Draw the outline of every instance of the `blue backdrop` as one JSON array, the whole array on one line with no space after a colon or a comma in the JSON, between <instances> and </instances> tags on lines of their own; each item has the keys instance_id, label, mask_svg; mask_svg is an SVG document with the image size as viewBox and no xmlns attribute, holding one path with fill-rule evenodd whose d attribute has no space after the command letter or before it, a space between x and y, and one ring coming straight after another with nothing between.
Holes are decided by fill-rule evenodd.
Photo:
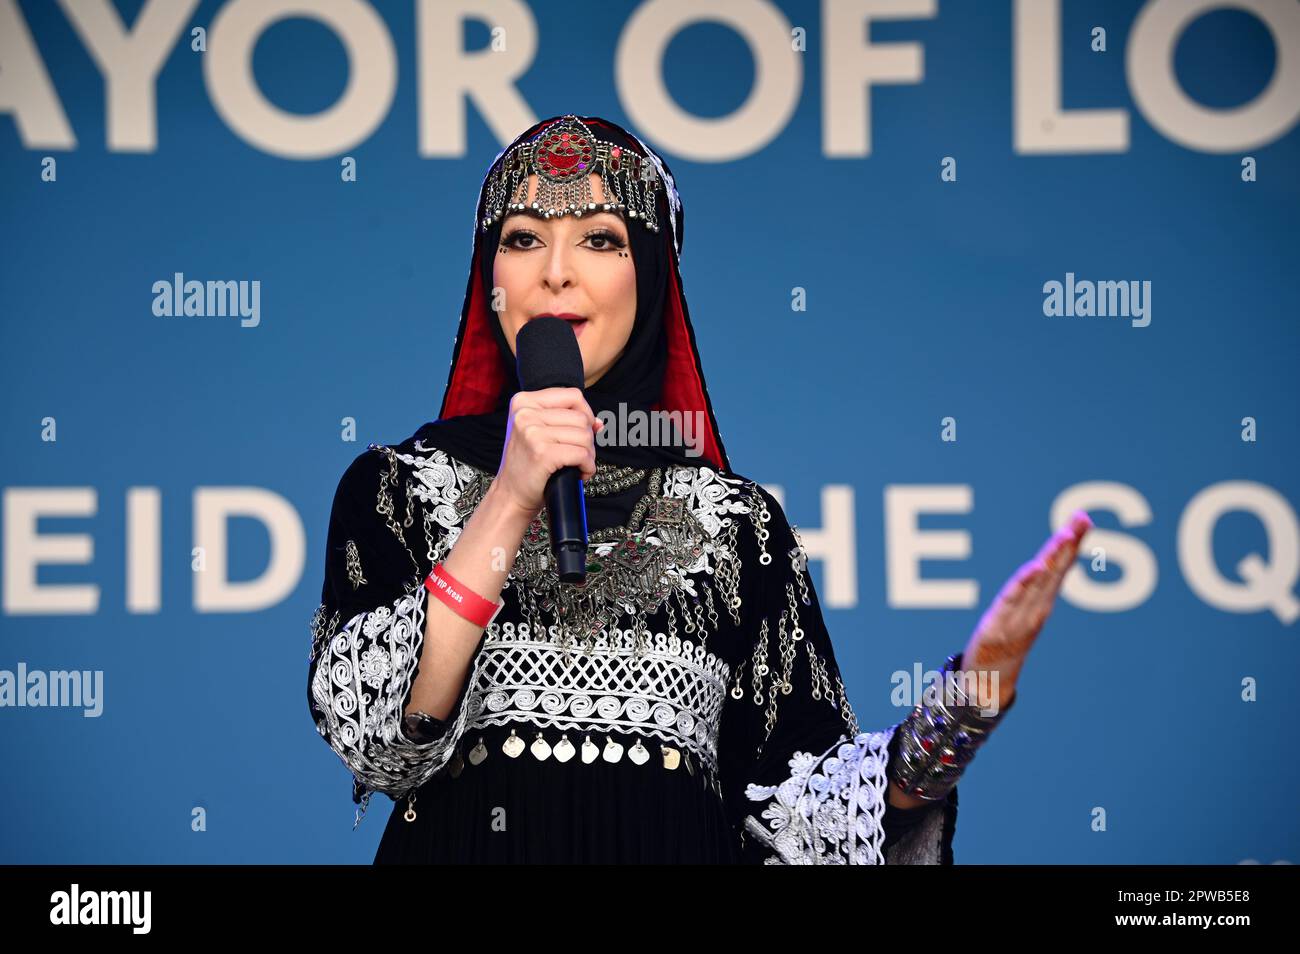
<instances>
[{"instance_id":1,"label":"blue backdrop","mask_svg":"<svg viewBox=\"0 0 1300 954\"><path fill-rule=\"evenodd\" d=\"M672 162L687 212L683 276L715 408L735 469L778 490L803 533L851 699L864 730L900 720L892 676L960 649L1001 584L1077 506L1097 523L1021 679L1017 708L963 779L954 855L959 862L1288 863L1300 855L1291 736L1297 721L1297 332L1295 306L1299 83L1274 71L1300 57L1297 3L1212 4L1180 25L1178 3L912 0L905 15L866 24L875 2L650 2L25 2L0 1L0 173L7 239L0 270L4 522L0 713L0 862L370 862L392 802L380 795L355 833L348 772L315 732L305 703L309 619L319 600L327 516L338 476L368 442L397 442L438 412L464 289L477 187L490 160L529 121L568 111L606 116L634 129ZM179 272L188 280L257 282L258 308L241 317L159 316L156 304ZM1050 282L1137 282L1143 308L1119 317L1052 315ZM101 673L95 705L18 705L20 670ZM654 34L685 10L658 59ZM778 390L753 387L778 369Z\"/></svg>"}]
</instances>

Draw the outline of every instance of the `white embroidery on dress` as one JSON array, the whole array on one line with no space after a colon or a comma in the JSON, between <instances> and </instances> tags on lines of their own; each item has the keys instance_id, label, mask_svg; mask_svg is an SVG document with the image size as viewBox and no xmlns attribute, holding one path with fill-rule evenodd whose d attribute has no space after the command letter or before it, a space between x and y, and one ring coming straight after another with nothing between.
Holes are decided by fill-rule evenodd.
<instances>
[{"instance_id":1,"label":"white embroidery on dress","mask_svg":"<svg viewBox=\"0 0 1300 954\"><path fill-rule=\"evenodd\" d=\"M463 704L445 737L428 743L412 743L401 730L402 708L410 687L423 638L426 590L419 582L390 606L381 606L372 612L357 614L330 639L311 681L313 698L323 718L316 728L364 786L397 797L421 785L450 759L466 716Z\"/></svg>"},{"instance_id":2,"label":"white embroidery on dress","mask_svg":"<svg viewBox=\"0 0 1300 954\"><path fill-rule=\"evenodd\" d=\"M666 479L666 491L669 496L686 500L688 505L708 531L711 537L716 537L723 527L732 523L728 515L749 513L747 505L738 494L746 482L740 478L729 478L707 467L673 467ZM689 573L694 568L686 568Z\"/></svg>"},{"instance_id":3,"label":"white embroidery on dress","mask_svg":"<svg viewBox=\"0 0 1300 954\"><path fill-rule=\"evenodd\" d=\"M678 568L682 584L692 595L696 595L688 574L703 573L714 577L726 598L726 607L736 623L740 625L740 562L736 550L737 523L732 520L731 514L747 514L751 508L746 499L750 482L738 477L727 477L707 467L675 467L667 474L665 492L668 497L682 499L709 535L702 541L702 551L695 563Z\"/></svg>"},{"instance_id":4,"label":"white embroidery on dress","mask_svg":"<svg viewBox=\"0 0 1300 954\"><path fill-rule=\"evenodd\" d=\"M745 795L752 801L770 800L761 815L770 822L771 831L752 815L745 817L744 828L775 853L764 860L764 864L883 864L883 817L886 805L888 747L894 728L880 732L860 733L851 742L844 736L819 756L797 751L790 760L791 775L778 786L746 785Z\"/></svg>"},{"instance_id":5,"label":"white embroidery on dress","mask_svg":"<svg viewBox=\"0 0 1300 954\"><path fill-rule=\"evenodd\" d=\"M710 771L716 769L719 723L730 669L725 661L698 645L657 632L638 656L634 643L635 633L615 628L598 636L591 652L573 646L567 651L558 643L559 627L543 638L536 638L527 623L492 623L480 654L475 681L470 684L466 731L482 726L524 722L580 731L636 731L693 751Z\"/></svg>"},{"instance_id":6,"label":"white embroidery on dress","mask_svg":"<svg viewBox=\"0 0 1300 954\"><path fill-rule=\"evenodd\" d=\"M423 508L430 565L439 562L452 548L462 532L464 521L479 503L492 476L469 464L455 459L437 447L425 447L422 441L416 441L413 448L426 456L400 453L389 448L381 447L390 457L411 466L415 480L407 480L408 499L417 499L428 505ZM434 531L434 525L442 529L441 533Z\"/></svg>"},{"instance_id":7,"label":"white embroidery on dress","mask_svg":"<svg viewBox=\"0 0 1300 954\"><path fill-rule=\"evenodd\" d=\"M316 728L367 790L359 820L371 791L384 791L396 799L411 792L447 766L469 725L500 725L515 721L585 730L633 730L693 751L703 765L716 772L719 725L730 666L704 647L704 612L696 603L695 641L679 639L669 612L670 634L656 633L647 645L645 627L623 629L611 623L599 634L595 653L561 647L554 626L544 641L531 637L527 623L493 622L467 679L469 688L443 736L431 743L413 743L401 732L402 708L410 688L423 639L426 591L419 580L393 603L355 616L339 629L337 615L325 621L323 604L313 619L313 700L323 715ZM390 466L381 476L376 510L406 547L402 527L412 525L421 509L430 565L446 557L493 476L417 440L412 455L373 443L370 448L386 455ZM681 501L704 530L689 567L671 563L662 580L668 591L699 596L695 574L707 574L724 595L724 606L739 625L739 560L735 552L736 525L730 515L749 512L743 499L750 482L701 467L668 467L664 477L663 496ZM406 514L397 514L388 487L399 479L398 461L413 473L405 477ZM524 612L515 593L507 607L512 615ZM716 628L712 596L705 587L705 604ZM624 603L619 610L643 613L646 607Z\"/></svg>"}]
</instances>

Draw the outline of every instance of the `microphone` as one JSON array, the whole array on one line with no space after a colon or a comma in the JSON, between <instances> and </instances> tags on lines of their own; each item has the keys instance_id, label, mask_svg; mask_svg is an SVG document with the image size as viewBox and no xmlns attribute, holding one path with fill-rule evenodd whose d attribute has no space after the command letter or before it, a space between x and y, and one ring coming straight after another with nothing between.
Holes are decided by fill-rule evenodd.
<instances>
[{"instance_id":1,"label":"microphone","mask_svg":"<svg viewBox=\"0 0 1300 954\"><path fill-rule=\"evenodd\" d=\"M542 316L527 321L518 332L516 340L517 375L521 389L530 391L553 387L584 387L585 379L582 359L576 336L567 322L555 316ZM588 541L585 501L580 468L566 465L553 473L548 480L544 493L553 555L561 582L580 584L585 582Z\"/></svg>"}]
</instances>

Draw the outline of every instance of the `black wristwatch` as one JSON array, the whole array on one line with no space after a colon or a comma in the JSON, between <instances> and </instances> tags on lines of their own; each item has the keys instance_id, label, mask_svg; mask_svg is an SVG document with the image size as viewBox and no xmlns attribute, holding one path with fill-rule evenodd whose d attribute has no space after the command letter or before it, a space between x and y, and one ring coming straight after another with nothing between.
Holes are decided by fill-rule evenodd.
<instances>
[{"instance_id":1,"label":"black wristwatch","mask_svg":"<svg viewBox=\"0 0 1300 954\"><path fill-rule=\"evenodd\" d=\"M445 732L445 721L431 716L421 711L415 711L405 716L402 721L403 733L409 740L417 744L422 744L434 741Z\"/></svg>"}]
</instances>

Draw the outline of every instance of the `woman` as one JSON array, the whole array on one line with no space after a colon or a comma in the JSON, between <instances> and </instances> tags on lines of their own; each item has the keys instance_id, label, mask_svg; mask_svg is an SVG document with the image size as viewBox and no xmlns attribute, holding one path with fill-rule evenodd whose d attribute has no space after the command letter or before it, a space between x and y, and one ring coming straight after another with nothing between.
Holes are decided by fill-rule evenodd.
<instances>
[{"instance_id":1,"label":"woman","mask_svg":"<svg viewBox=\"0 0 1300 954\"><path fill-rule=\"evenodd\" d=\"M862 732L850 707L799 538L770 492L731 470L710 402L678 271L685 219L670 169L644 143L610 121L569 115L539 122L497 156L480 191L468 286L440 417L397 445L371 445L345 470L332 505L321 606L314 619L308 699L318 730L354 774L358 823L374 791L395 800L375 863L446 862L951 863L959 775L1010 705L1018 673L1089 524L1082 512L1007 584L960 655L949 657L950 689L885 731ZM525 324L546 314L569 321L581 352L586 387L521 391L515 371L515 336ZM584 477L590 545L585 583L560 583L551 558L543 491L550 474L570 465ZM999 680L979 699L953 682L964 657L970 670Z\"/></svg>"}]
</instances>

